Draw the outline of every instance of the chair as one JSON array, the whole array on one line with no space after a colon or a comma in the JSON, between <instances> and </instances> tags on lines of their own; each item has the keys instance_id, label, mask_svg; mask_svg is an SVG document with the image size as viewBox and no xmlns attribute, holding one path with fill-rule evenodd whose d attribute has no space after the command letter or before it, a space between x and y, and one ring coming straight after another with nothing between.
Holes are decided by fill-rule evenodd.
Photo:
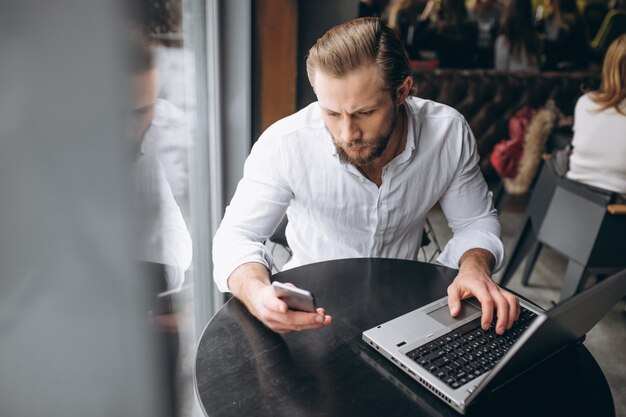
<instances>
[{"instance_id":1,"label":"chair","mask_svg":"<svg viewBox=\"0 0 626 417\"><path fill-rule=\"evenodd\" d=\"M618 194L572 181L557 175L552 160L547 160L543 165L528 204L521 227L499 284L505 287L523 260L527 258L525 269L522 278L522 284L527 286L533 267L544 244L549 246L569 258L561 293L560 301L570 297L584 288L587 279L590 275L608 273L626 268L626 204L613 204L619 198Z\"/></svg>"},{"instance_id":2,"label":"chair","mask_svg":"<svg viewBox=\"0 0 626 417\"><path fill-rule=\"evenodd\" d=\"M441 246L438 240L433 226L428 218L426 218L422 235L420 246L420 252L417 260L420 261L430 263L434 262L438 256L442 252Z\"/></svg>"},{"instance_id":3,"label":"chair","mask_svg":"<svg viewBox=\"0 0 626 417\"><path fill-rule=\"evenodd\" d=\"M286 236L286 227L288 223L288 219L285 214L274 232L269 238L268 241L274 245L271 249L272 255L276 246L277 245L283 247L288 254L287 260L291 258L292 252L289 246Z\"/></svg>"},{"instance_id":4,"label":"chair","mask_svg":"<svg viewBox=\"0 0 626 417\"><path fill-rule=\"evenodd\" d=\"M441 247L431 223L427 218L425 222L420 245L420 252L417 259L431 264L441 252ZM291 258L292 252L287 241L285 233L288 220L287 216L285 215L273 234L268 240L272 245L270 248L272 254L274 257L274 252L277 246L281 246L287 253L286 263ZM426 247L430 248L427 252ZM277 267L274 268L278 271Z\"/></svg>"}]
</instances>

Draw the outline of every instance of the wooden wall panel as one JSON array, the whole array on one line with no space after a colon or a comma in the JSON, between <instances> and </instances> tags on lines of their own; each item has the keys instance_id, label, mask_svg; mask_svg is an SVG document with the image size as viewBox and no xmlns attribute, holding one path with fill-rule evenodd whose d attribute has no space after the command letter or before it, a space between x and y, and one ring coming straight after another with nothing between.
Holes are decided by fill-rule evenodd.
<instances>
[{"instance_id":1,"label":"wooden wall panel","mask_svg":"<svg viewBox=\"0 0 626 417\"><path fill-rule=\"evenodd\" d=\"M296 111L297 50L298 28L298 0L257 0L255 13L256 25L256 44L258 48L259 66L259 107L260 116L259 120L261 132L276 121Z\"/></svg>"}]
</instances>

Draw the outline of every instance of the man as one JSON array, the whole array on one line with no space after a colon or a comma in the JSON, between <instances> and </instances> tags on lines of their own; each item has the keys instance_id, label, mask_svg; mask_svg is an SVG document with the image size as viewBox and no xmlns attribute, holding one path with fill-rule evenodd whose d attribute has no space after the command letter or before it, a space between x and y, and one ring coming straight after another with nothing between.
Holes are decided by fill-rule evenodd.
<instances>
[{"instance_id":1,"label":"man","mask_svg":"<svg viewBox=\"0 0 626 417\"><path fill-rule=\"evenodd\" d=\"M438 202L455 234L437 261L460 271L448 289L450 312L454 316L460 312L460 300L475 295L482 304L484 329L490 325L497 307L496 331L502 334L519 316L519 305L516 297L498 287L491 279L492 269L502 263L503 247L499 238L500 228L487 187L478 168L475 141L467 124L460 114L447 106L409 96L412 86L410 65L400 40L376 18L362 18L339 25L323 35L310 50L307 60L307 73L319 101L272 125L259 139L246 162L244 174L214 240L215 281L221 291L230 291L244 303L253 315L274 331L283 332L324 327L333 321L321 308L315 313L289 311L285 303L276 297L269 283L270 256L263 243L273 232L286 211L289 219L286 234L294 256L286 267L339 258L380 257L416 259L427 212Z\"/></svg>"}]
</instances>

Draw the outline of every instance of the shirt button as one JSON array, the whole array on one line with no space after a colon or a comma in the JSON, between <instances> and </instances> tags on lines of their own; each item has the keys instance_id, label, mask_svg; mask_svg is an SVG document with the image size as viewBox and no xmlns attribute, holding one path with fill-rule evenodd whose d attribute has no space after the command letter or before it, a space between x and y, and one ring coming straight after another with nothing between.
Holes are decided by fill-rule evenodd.
<instances>
[{"instance_id":1,"label":"shirt button","mask_svg":"<svg viewBox=\"0 0 626 417\"><path fill-rule=\"evenodd\" d=\"M366 180L362 177L359 177L359 181L362 183Z\"/></svg>"},{"instance_id":2,"label":"shirt button","mask_svg":"<svg viewBox=\"0 0 626 417\"><path fill-rule=\"evenodd\" d=\"M378 208L381 208L382 206L382 202L379 202L377 205Z\"/></svg>"}]
</instances>

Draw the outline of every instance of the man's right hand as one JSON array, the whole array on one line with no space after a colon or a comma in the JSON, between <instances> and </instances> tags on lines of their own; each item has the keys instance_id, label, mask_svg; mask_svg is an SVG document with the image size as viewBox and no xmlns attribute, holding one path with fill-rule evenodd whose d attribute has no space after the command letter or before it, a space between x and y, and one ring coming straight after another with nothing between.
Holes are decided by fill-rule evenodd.
<instances>
[{"instance_id":1,"label":"man's right hand","mask_svg":"<svg viewBox=\"0 0 626 417\"><path fill-rule=\"evenodd\" d=\"M271 330L280 333L320 328L330 325L333 317L325 314L324 308L318 308L316 313L304 312L289 310L287 304L277 297L269 280L269 273L263 264L255 263L247 263L238 267L230 276L228 280L228 285L232 293L245 304L249 311Z\"/></svg>"}]
</instances>

